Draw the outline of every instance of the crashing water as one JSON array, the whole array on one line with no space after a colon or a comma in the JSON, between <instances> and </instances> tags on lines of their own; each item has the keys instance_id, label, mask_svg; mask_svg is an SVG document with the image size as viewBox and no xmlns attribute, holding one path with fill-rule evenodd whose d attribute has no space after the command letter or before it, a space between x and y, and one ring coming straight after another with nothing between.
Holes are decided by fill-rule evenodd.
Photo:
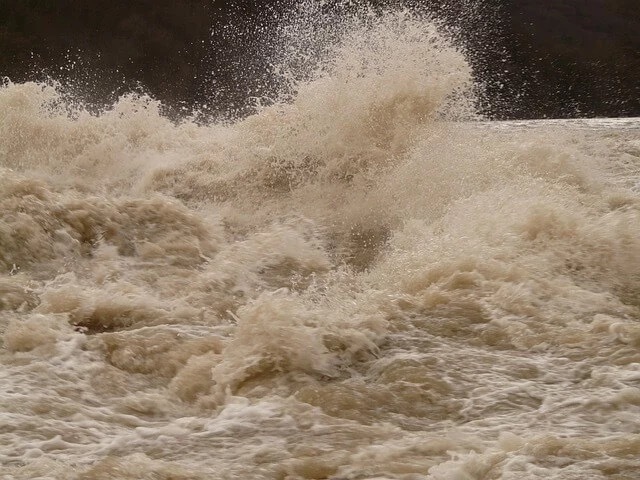
<instances>
[{"instance_id":1,"label":"crashing water","mask_svg":"<svg viewBox=\"0 0 640 480\"><path fill-rule=\"evenodd\" d=\"M567 479L640 479L640 119L573 121L487 122L472 115L472 75L463 55L427 20L402 12L352 18L325 39L316 64L290 83L289 96L233 123L170 122L150 98L126 96L107 111L94 115L66 101L55 86L5 83L0 90L0 479ZM297 45L289 53L292 65L312 61L298 56L310 46Z\"/></svg>"}]
</instances>

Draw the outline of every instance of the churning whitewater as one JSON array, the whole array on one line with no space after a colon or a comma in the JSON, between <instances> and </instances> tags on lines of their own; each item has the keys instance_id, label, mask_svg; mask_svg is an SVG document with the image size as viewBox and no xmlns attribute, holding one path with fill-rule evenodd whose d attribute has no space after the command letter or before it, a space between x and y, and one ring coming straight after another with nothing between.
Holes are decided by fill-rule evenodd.
<instances>
[{"instance_id":1,"label":"churning whitewater","mask_svg":"<svg viewBox=\"0 0 640 480\"><path fill-rule=\"evenodd\" d=\"M232 122L170 121L151 98L127 95L100 115L81 108L53 85L4 82L0 96L0 479L401 479L405 480L534 479L640 479L640 121L487 123L473 115L473 76L464 56L432 22L407 12L351 15L328 27L317 27L308 11L281 29L287 47L277 59L284 95L258 108L254 115Z\"/></svg>"}]
</instances>

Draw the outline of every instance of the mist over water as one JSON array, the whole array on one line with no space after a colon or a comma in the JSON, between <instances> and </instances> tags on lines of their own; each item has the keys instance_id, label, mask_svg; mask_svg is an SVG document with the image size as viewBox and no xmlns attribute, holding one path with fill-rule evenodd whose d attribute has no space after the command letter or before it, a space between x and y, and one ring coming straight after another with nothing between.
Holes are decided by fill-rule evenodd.
<instances>
[{"instance_id":1,"label":"mist over water","mask_svg":"<svg viewBox=\"0 0 640 480\"><path fill-rule=\"evenodd\" d=\"M473 76L462 52L429 20L406 11L346 14L327 28L314 23L316 3L310 3L281 25L282 43L291 47L273 58L283 95L261 103L256 114L234 122L202 124L188 118L176 124L162 115L160 104L146 97L124 96L109 110L94 115L66 100L56 86L31 83L3 85L0 89L0 462L2 479L466 479L635 479L640 471L640 198L640 121L492 123L473 115Z\"/></svg>"}]
</instances>

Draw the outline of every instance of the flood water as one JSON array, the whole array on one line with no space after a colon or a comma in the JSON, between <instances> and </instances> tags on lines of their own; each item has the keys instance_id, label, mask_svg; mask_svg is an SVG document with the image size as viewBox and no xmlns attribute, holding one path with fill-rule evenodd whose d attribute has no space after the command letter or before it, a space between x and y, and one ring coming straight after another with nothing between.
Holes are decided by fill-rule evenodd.
<instances>
[{"instance_id":1,"label":"flood water","mask_svg":"<svg viewBox=\"0 0 640 480\"><path fill-rule=\"evenodd\" d=\"M404 12L353 21L328 40L322 61L286 97L234 122L171 121L149 97L126 96L100 114L91 113L50 85L5 83L0 92L0 479L361 479L446 480L499 479L640 479L640 119L492 122L477 117L470 106L472 74L463 54L429 22Z\"/></svg>"}]
</instances>

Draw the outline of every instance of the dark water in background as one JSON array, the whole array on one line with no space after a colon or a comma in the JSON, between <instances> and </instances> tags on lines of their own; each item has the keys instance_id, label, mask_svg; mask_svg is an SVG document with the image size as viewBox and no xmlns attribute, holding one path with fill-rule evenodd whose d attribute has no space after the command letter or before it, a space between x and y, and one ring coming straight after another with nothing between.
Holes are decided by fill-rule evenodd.
<instances>
[{"instance_id":1,"label":"dark water in background","mask_svg":"<svg viewBox=\"0 0 640 480\"><path fill-rule=\"evenodd\" d=\"M62 98L56 88L35 83L7 84L0 91L0 449L1 479L549 479L637 479L640 468L640 334L638 294L640 290L640 122L634 119L507 123L480 121L473 113L471 70L463 55L429 22L406 12L349 18L324 30L322 49L306 37L313 8L284 30L293 49L281 55L281 80L291 95L234 124L173 123L158 112L159 104L145 97L126 96L100 115L92 115Z\"/></svg>"},{"instance_id":2,"label":"dark water in background","mask_svg":"<svg viewBox=\"0 0 640 480\"><path fill-rule=\"evenodd\" d=\"M271 60L285 24L302 2L297 0L260 1L250 0L193 0L178 2L167 0L59 0L52 2L33 0L3 0L0 4L0 77L9 76L15 83L50 78L61 80L77 99L110 105L127 90L144 91L161 100L172 116L178 116L196 106L210 115L247 112L249 96L272 95L280 91L273 81ZM520 0L516 2L504 0L325 0L313 2L318 6L316 23L333 24L338 17L367 5L374 9L411 5L413 9L433 16L446 25L458 45L464 47L482 93L477 107L493 118L548 118L640 116L640 3L635 0Z\"/></svg>"}]
</instances>

